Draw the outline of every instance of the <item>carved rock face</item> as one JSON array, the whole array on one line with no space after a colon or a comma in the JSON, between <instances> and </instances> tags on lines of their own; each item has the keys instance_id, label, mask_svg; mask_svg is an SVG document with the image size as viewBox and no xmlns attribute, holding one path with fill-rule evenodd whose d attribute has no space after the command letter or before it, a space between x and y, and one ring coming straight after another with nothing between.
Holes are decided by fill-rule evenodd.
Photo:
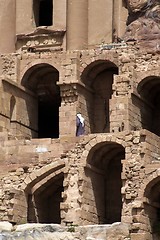
<instances>
[{"instance_id":1,"label":"carved rock face","mask_svg":"<svg viewBox=\"0 0 160 240\"><path fill-rule=\"evenodd\" d=\"M133 41L133 40L139 43L147 48L153 49L156 51L160 51L160 0L126 0L127 7L129 11L128 24L124 38L125 41Z\"/></svg>"},{"instance_id":2,"label":"carved rock face","mask_svg":"<svg viewBox=\"0 0 160 240\"><path fill-rule=\"evenodd\" d=\"M147 5L148 0L126 0L127 7L129 11L133 12L137 12L141 10L145 5Z\"/></svg>"},{"instance_id":3,"label":"carved rock face","mask_svg":"<svg viewBox=\"0 0 160 240\"><path fill-rule=\"evenodd\" d=\"M158 4L151 9L146 12L145 17L148 18L152 19L157 23L159 24L159 28L160 26L160 3Z\"/></svg>"}]
</instances>

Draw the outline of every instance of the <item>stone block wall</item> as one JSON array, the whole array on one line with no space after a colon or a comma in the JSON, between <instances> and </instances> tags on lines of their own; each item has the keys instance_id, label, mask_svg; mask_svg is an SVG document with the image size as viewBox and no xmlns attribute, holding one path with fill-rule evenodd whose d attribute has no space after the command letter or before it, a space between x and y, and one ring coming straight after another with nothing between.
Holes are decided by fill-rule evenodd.
<instances>
[{"instance_id":1,"label":"stone block wall","mask_svg":"<svg viewBox=\"0 0 160 240\"><path fill-rule=\"evenodd\" d=\"M160 212L160 146L159 142L160 130L160 83L160 62L158 38L159 31L158 27L159 21L158 15L159 9L158 1L121 1L100 0L98 5L96 0L41 1L21 0L1 0L0 7L0 29L3 34L0 40L0 142L1 147L0 158L0 221L10 221L13 225L28 222L66 224L66 229L74 231L77 226L79 232L64 234L69 239L95 239L99 237L103 239L146 240L159 240ZM81 113L85 120L85 136L76 137L76 113ZM48 4L51 15L49 19L45 22L39 10L43 4ZM93 225L86 229L76 225ZM121 40L127 24L125 37ZM95 228L97 224L104 224ZM144 26L150 26L144 30Z\"/></svg>"},{"instance_id":2,"label":"stone block wall","mask_svg":"<svg viewBox=\"0 0 160 240\"><path fill-rule=\"evenodd\" d=\"M141 97L141 86L146 78L153 76L158 77L158 67L159 57L151 56L150 52L146 57L142 50L141 57L137 50L126 45L121 48L101 51L97 50L93 50L81 52L51 53L42 53L39 55L36 53L25 53L22 55L17 54L13 55L2 55L1 60L2 64L1 68L2 90L2 104L7 98L7 103L1 105L2 119L5 117L3 128L10 132L9 120L14 111L14 118L13 130L14 134L21 135L35 137L37 133L37 118L36 114L37 102L37 97L35 93L27 90L23 85L30 81L30 75L35 72L35 68L41 69L43 65L52 66L58 70L59 74L59 80L57 83L60 88L61 101L61 105L59 109L60 123L60 135L75 135L75 117L77 112L81 112L84 116L86 120L86 133L95 132L110 132L145 128L152 131L152 115L153 107L149 99L144 99L143 94ZM99 92L95 84L95 90L90 85L95 81L101 81L98 77L104 70L109 72L112 66L118 69L118 74L113 73L113 80L110 99L101 99L100 106L96 105L96 101L98 101ZM106 86L104 97L105 97L110 88ZM66 117L72 125L66 125ZM101 126L105 124L105 120L108 127L105 129ZM108 75L100 77L107 80ZM104 101L109 101L107 106L105 107ZM153 131L155 132L157 127L156 122ZM141 70L143 72L141 77L140 75Z\"/></svg>"},{"instance_id":3,"label":"stone block wall","mask_svg":"<svg viewBox=\"0 0 160 240\"><path fill-rule=\"evenodd\" d=\"M42 189L47 188L47 183L51 182L53 187L56 183L56 179L62 172L64 175L62 197L59 209L62 223L69 222L80 225L91 224L99 224L104 221L104 214L103 181L101 177L103 171L87 163L90 155L93 149L97 149L98 160L102 165L101 150L98 150L102 143L107 147L109 143L114 142L124 146L125 150L125 159L122 159L122 171L121 175L122 181L122 210L121 221L130 225L133 238L142 235L151 231L150 220L154 211L149 212L149 209L145 210L148 203L145 197L146 186L155 178L158 182L159 170L159 144L158 137L145 130L142 131L134 131L130 132L126 131L120 133L104 134L93 134L83 137L74 138L68 137L62 137L61 140L42 139L24 140L13 140L5 141L2 137L1 170L1 208L0 212L1 220L7 220L11 222L21 223L27 221L27 212L31 210L28 204L27 194L33 194L33 196L41 196ZM6 161L8 166L6 169Z\"/></svg>"},{"instance_id":4,"label":"stone block wall","mask_svg":"<svg viewBox=\"0 0 160 240\"><path fill-rule=\"evenodd\" d=\"M26 53L1 56L1 82L0 129L1 148L0 161L1 167L0 171L1 197L0 219L16 223L31 221L40 222L54 222L59 223L72 222L79 225L92 224L108 224L119 221L130 224L131 240L140 237L152 239L155 224L159 221L156 217L158 206L151 203L158 200L156 193L159 182L159 133L152 128L153 115L150 109L154 112L158 111L153 106L154 92L150 91L148 100L146 92L143 92L143 86L150 90L150 75L156 87L158 82L160 60L158 55L143 52L139 53L136 46L131 48L129 44L115 49L100 49L85 51L78 51L50 53ZM57 85L60 89L59 124L59 135L58 139L48 138L36 139L37 123L37 94L29 87L36 86L40 76L43 81L43 70L46 75L49 70L60 73ZM99 109L96 90L100 87L99 81L105 81L107 88L100 91L112 96L108 97L108 121L109 127L106 131L102 131L103 118L106 113ZM86 136L76 137L76 115L79 111L83 114L86 124ZM36 200L42 198L50 206L50 196L55 196L57 209L56 219L42 213L47 209L43 201ZM111 80L109 70L113 76L113 83L108 86L106 82ZM95 125L102 129L94 133L93 129ZM97 112L99 116L98 120L92 116ZM112 201L118 199L114 207ZM111 172L114 179L108 177ZM112 210L115 214L116 220L112 215ZM105 178L110 184L106 185ZM50 212L54 212L52 206ZM114 178L118 181L117 186Z\"/></svg>"},{"instance_id":5,"label":"stone block wall","mask_svg":"<svg viewBox=\"0 0 160 240\"><path fill-rule=\"evenodd\" d=\"M83 189L82 208L82 215L81 213L82 222L84 222L84 225L95 224L99 224L103 223L105 217L104 214L105 210L104 207L105 205L103 197L104 181L103 177L97 172L92 171L88 168L86 166L85 173L85 179L83 185ZM99 199L96 198L95 193L99 196ZM97 209L98 207L98 211Z\"/></svg>"}]
</instances>

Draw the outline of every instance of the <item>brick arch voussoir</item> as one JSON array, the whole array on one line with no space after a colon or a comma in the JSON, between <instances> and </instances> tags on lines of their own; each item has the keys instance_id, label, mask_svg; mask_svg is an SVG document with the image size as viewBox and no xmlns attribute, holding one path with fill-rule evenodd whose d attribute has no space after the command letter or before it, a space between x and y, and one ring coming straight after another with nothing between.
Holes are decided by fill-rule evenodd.
<instances>
[{"instance_id":1,"label":"brick arch voussoir","mask_svg":"<svg viewBox=\"0 0 160 240\"><path fill-rule=\"evenodd\" d=\"M152 186L154 186L155 183L160 182L160 168L156 169L154 169L156 170L149 175L147 176L149 177L145 178L145 183L141 186L141 190L143 193L143 201L146 202L147 200L147 194L150 190Z\"/></svg>"},{"instance_id":2,"label":"brick arch voussoir","mask_svg":"<svg viewBox=\"0 0 160 240\"><path fill-rule=\"evenodd\" d=\"M96 136L92 139L86 144L84 152L82 154L82 158L84 166L86 165L86 162L89 154L92 148L96 146L97 144L101 144L101 143L103 144L104 142L109 143L109 142L116 143L121 145L125 148L126 145L124 140L121 139L121 140L117 137L113 135L108 134L105 136L104 137L104 133L103 136Z\"/></svg>"},{"instance_id":3,"label":"brick arch voussoir","mask_svg":"<svg viewBox=\"0 0 160 240\"><path fill-rule=\"evenodd\" d=\"M144 71L136 74L136 78L137 84L139 84L146 78L151 76L156 77L160 77L160 69L158 68L156 69L155 69L151 71Z\"/></svg>"},{"instance_id":4,"label":"brick arch voussoir","mask_svg":"<svg viewBox=\"0 0 160 240\"><path fill-rule=\"evenodd\" d=\"M64 168L65 167L61 168L51 173L38 182L32 187L30 192L33 194L34 194L41 190L42 188L42 191L45 187L46 183L47 183L51 180L54 181L58 176L59 178L60 174L64 174Z\"/></svg>"},{"instance_id":5,"label":"brick arch voussoir","mask_svg":"<svg viewBox=\"0 0 160 240\"><path fill-rule=\"evenodd\" d=\"M38 183L39 183L45 179L47 180L52 177L53 177L53 173L54 175L55 176L61 172L63 172L65 167L65 163L64 160L60 159L62 160L56 161L54 162L45 166L40 169L36 170L32 173L29 174L24 180L24 185L23 189L26 193L32 191L32 188Z\"/></svg>"},{"instance_id":6,"label":"brick arch voussoir","mask_svg":"<svg viewBox=\"0 0 160 240\"><path fill-rule=\"evenodd\" d=\"M85 61L81 60L81 65L80 70L81 76L82 74L88 66L92 64L97 61L107 61L105 62L109 61L116 65L118 68L118 58L115 58L114 53L113 55L109 55L109 56L106 54L107 53L102 51L101 54L99 54L91 58L90 56L84 58L84 60Z\"/></svg>"},{"instance_id":7,"label":"brick arch voussoir","mask_svg":"<svg viewBox=\"0 0 160 240\"><path fill-rule=\"evenodd\" d=\"M28 64L22 69L20 79L23 79L24 76L27 71L28 71L33 67L37 65L43 64L47 64L53 67L59 71L60 73L60 64L57 64L58 61L55 59L55 62L52 58L52 60L48 59L38 59L34 60Z\"/></svg>"}]
</instances>

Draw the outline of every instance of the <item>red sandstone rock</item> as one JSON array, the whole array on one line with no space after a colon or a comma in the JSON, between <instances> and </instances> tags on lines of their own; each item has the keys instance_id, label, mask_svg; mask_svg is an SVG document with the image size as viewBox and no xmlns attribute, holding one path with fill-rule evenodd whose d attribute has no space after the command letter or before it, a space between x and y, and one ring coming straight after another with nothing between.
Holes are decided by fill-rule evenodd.
<instances>
[{"instance_id":1,"label":"red sandstone rock","mask_svg":"<svg viewBox=\"0 0 160 240\"><path fill-rule=\"evenodd\" d=\"M133 1L129 0L125 2L129 12L128 23L124 37L125 42L126 41L136 41L141 45L139 46L144 47L148 49L152 49L152 51L159 51L160 49L160 19L160 5L159 1L153 1L155 0L147 1Z\"/></svg>"}]
</instances>

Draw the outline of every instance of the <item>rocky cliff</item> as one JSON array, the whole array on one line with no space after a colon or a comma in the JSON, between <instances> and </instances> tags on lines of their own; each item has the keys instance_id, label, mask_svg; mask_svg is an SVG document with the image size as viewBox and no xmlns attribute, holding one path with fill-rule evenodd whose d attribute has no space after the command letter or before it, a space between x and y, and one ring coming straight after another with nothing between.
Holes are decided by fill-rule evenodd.
<instances>
[{"instance_id":1,"label":"rocky cliff","mask_svg":"<svg viewBox=\"0 0 160 240\"><path fill-rule=\"evenodd\" d=\"M154 51L159 52L160 50L160 0L124 0L126 8L127 8L129 13L127 22L127 26L124 38L125 41L135 41L141 46L139 47L144 47L153 52Z\"/></svg>"}]
</instances>

